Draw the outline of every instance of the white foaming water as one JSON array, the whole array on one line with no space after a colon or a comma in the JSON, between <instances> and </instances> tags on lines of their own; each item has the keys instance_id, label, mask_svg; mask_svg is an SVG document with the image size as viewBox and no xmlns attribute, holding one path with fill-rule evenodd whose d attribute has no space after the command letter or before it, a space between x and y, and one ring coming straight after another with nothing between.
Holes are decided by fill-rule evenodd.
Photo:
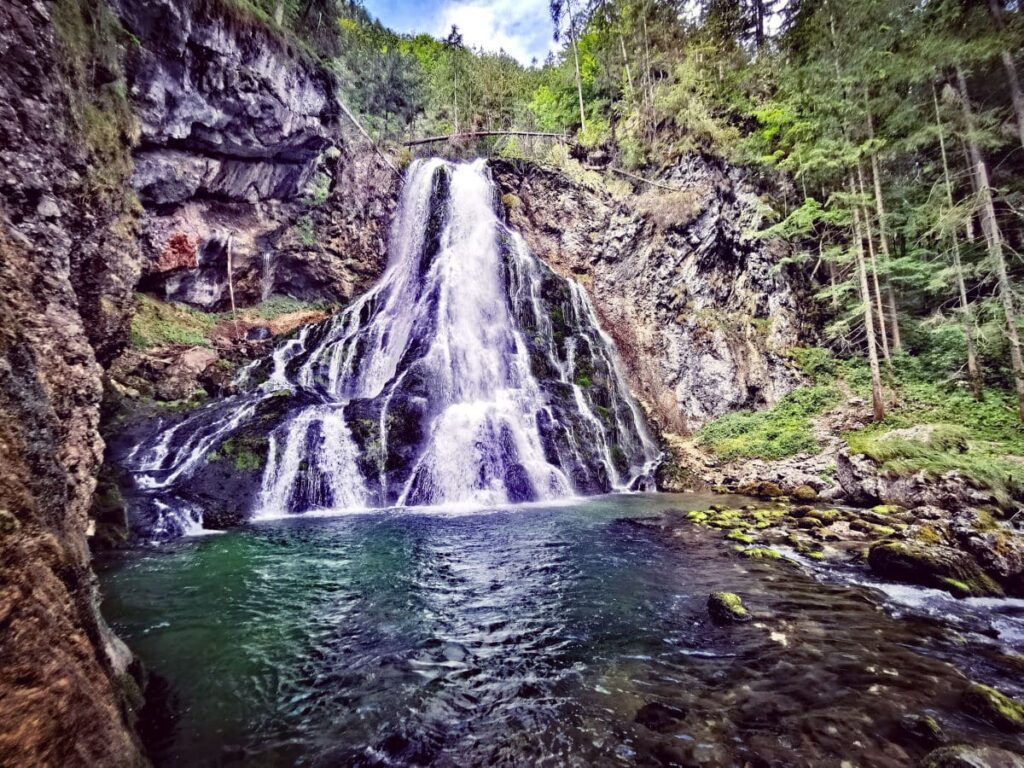
<instances>
[{"instance_id":1,"label":"white foaming water","mask_svg":"<svg viewBox=\"0 0 1024 768\"><path fill-rule=\"evenodd\" d=\"M208 421L188 419L130 457L140 475L139 487L148 491L180 485L222 441L259 420L269 445L254 517L264 519L296 512L440 505L453 510L572 498L604 490L642 486L660 454L624 384L612 342L600 331L593 309L581 287L556 276L530 253L523 239L500 222L496 204L497 193L484 161L454 165L435 159L411 165L391 233L389 265L378 284L326 324L306 327L294 338L281 344L263 367L267 380L229 412ZM277 423L263 421L279 396L287 406ZM239 379L245 382L259 369L251 366Z\"/></svg>"}]
</instances>

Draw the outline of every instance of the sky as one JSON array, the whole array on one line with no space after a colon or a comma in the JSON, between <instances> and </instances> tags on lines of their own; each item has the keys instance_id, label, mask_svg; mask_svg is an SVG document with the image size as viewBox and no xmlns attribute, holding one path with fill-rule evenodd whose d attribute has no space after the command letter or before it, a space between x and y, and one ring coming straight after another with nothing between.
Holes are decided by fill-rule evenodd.
<instances>
[{"instance_id":1,"label":"sky","mask_svg":"<svg viewBox=\"0 0 1024 768\"><path fill-rule=\"evenodd\" d=\"M541 63L549 51L555 49L547 0L364 0L366 9L388 27L403 33L427 33L437 37L445 37L454 23L459 27L466 45L493 51L503 49L522 63L528 65L535 56Z\"/></svg>"}]
</instances>

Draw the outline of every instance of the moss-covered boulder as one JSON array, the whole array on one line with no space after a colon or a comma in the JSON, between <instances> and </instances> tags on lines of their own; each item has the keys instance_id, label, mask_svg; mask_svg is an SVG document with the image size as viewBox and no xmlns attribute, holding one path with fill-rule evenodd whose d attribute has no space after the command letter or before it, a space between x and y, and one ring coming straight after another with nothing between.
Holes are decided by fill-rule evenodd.
<instances>
[{"instance_id":1,"label":"moss-covered boulder","mask_svg":"<svg viewBox=\"0 0 1024 768\"><path fill-rule=\"evenodd\" d=\"M1009 697L994 688L978 683L971 683L964 692L961 701L965 710L1005 731L1014 732L1024 732L1024 703Z\"/></svg>"},{"instance_id":2,"label":"moss-covered boulder","mask_svg":"<svg viewBox=\"0 0 1024 768\"><path fill-rule=\"evenodd\" d=\"M738 488L738 492L745 495L763 498L772 499L780 498L785 495L783 491L778 484L768 481L755 482L747 483Z\"/></svg>"},{"instance_id":3,"label":"moss-covered boulder","mask_svg":"<svg viewBox=\"0 0 1024 768\"><path fill-rule=\"evenodd\" d=\"M750 620L751 616L749 612L744 606L740 597L734 593L721 591L712 593L708 598L707 607L712 619L717 623L745 622Z\"/></svg>"},{"instance_id":4,"label":"moss-covered boulder","mask_svg":"<svg viewBox=\"0 0 1024 768\"><path fill-rule=\"evenodd\" d=\"M944 545L905 541L887 541L872 545L867 560L873 572L883 577L945 590L959 596L996 596L1004 594L1001 587L983 571L976 561L967 553Z\"/></svg>"},{"instance_id":5,"label":"moss-covered boulder","mask_svg":"<svg viewBox=\"0 0 1024 768\"><path fill-rule=\"evenodd\" d=\"M795 499L803 501L812 501L817 499L818 495L817 491L809 485L805 484L797 486L791 491L790 496Z\"/></svg>"},{"instance_id":6,"label":"moss-covered boulder","mask_svg":"<svg viewBox=\"0 0 1024 768\"><path fill-rule=\"evenodd\" d=\"M1024 768L1024 757L1018 754L994 747L983 747L967 745L956 745L938 749L928 754L921 763L922 768Z\"/></svg>"}]
</instances>

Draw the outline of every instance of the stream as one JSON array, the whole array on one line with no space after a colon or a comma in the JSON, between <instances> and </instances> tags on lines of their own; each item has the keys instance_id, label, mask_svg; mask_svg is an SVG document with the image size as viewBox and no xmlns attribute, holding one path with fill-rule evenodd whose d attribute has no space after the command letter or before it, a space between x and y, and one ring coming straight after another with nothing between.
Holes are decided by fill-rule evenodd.
<instances>
[{"instance_id":1,"label":"stream","mask_svg":"<svg viewBox=\"0 0 1024 768\"><path fill-rule=\"evenodd\" d=\"M1024 606L1020 601L935 601L930 590L879 589L835 570L826 580L795 564L741 559L715 534L688 524L680 513L736 498L691 494L621 494L467 512L439 509L311 515L256 522L228 533L193 536L109 555L97 562L104 598L103 613L151 671L163 693L149 702L139 725L159 766L234 765L526 765L891 766L916 764L932 747L910 718L932 716L952 741L1020 748L1019 742L962 712L957 701L968 677L1020 691ZM716 589L737 592L755 617L750 623L718 626L707 617L706 598Z\"/></svg>"}]
</instances>

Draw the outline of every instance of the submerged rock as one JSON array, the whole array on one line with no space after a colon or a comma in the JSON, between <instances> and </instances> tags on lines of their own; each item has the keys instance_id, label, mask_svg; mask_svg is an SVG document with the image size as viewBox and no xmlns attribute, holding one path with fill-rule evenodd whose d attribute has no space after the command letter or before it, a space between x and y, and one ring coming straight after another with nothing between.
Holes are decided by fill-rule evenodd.
<instances>
[{"instance_id":1,"label":"submerged rock","mask_svg":"<svg viewBox=\"0 0 1024 768\"><path fill-rule=\"evenodd\" d=\"M688 711L679 707L659 702L651 702L641 707L634 718L637 723L651 730L658 732L664 732L669 730L686 717Z\"/></svg>"},{"instance_id":2,"label":"submerged rock","mask_svg":"<svg viewBox=\"0 0 1024 768\"><path fill-rule=\"evenodd\" d=\"M1024 757L1015 753L995 747L974 746L966 745L957 745L938 749L928 754L921 763L922 768L1024 768Z\"/></svg>"},{"instance_id":3,"label":"submerged rock","mask_svg":"<svg viewBox=\"0 0 1024 768\"><path fill-rule=\"evenodd\" d=\"M744 606L740 597L734 593L728 592L714 592L708 597L707 607L710 614L715 621L720 623L739 622L745 622L751 619L750 613Z\"/></svg>"}]
</instances>

